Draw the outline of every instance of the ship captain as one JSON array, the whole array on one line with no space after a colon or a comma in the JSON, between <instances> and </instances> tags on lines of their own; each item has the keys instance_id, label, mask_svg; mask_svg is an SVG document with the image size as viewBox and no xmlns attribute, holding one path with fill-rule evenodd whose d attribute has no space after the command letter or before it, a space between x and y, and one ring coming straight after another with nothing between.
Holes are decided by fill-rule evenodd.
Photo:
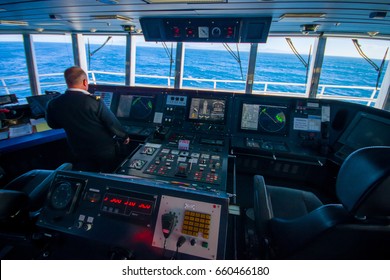
<instances>
[{"instance_id":1,"label":"ship captain","mask_svg":"<svg viewBox=\"0 0 390 280\"><path fill-rule=\"evenodd\" d=\"M88 92L88 79L87 75L83 69L79 67L74 66L65 70L64 77L68 88L64 93L50 101L47 106L46 115L46 119L49 126L56 129L63 128L66 133L68 143L75 160L74 163L74 169L78 170L109 173L114 171L115 167L119 164L120 158L118 152L118 145L124 144L126 145L130 142L130 138L116 117L99 97L95 96Z\"/></svg>"}]
</instances>

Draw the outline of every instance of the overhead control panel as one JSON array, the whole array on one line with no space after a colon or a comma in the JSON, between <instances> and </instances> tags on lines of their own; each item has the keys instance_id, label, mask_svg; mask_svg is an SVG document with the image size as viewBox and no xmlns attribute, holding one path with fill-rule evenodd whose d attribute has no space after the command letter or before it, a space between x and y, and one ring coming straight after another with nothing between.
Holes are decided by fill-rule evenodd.
<instances>
[{"instance_id":1,"label":"overhead control panel","mask_svg":"<svg viewBox=\"0 0 390 280\"><path fill-rule=\"evenodd\" d=\"M266 42L268 35L272 18L268 17L261 17L259 18L172 18L141 18L140 21L145 39L147 41L162 41L185 42L211 42L234 43L242 42L243 43L262 43Z\"/></svg>"}]
</instances>

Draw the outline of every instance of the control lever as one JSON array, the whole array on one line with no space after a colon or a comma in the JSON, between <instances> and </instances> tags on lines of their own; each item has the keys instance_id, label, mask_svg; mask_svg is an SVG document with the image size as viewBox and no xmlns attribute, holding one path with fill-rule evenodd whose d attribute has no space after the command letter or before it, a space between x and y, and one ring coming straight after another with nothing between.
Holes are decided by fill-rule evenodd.
<instances>
[{"instance_id":1,"label":"control lever","mask_svg":"<svg viewBox=\"0 0 390 280\"><path fill-rule=\"evenodd\" d=\"M157 127L156 128L156 129L154 133L153 138L156 139L164 140L167 134L168 134L169 128L163 126L159 126Z\"/></svg>"},{"instance_id":2,"label":"control lever","mask_svg":"<svg viewBox=\"0 0 390 280\"><path fill-rule=\"evenodd\" d=\"M166 213L161 216L162 226L162 231L165 238L166 239L169 237L176 223L176 215L170 212L171 213Z\"/></svg>"}]
</instances>

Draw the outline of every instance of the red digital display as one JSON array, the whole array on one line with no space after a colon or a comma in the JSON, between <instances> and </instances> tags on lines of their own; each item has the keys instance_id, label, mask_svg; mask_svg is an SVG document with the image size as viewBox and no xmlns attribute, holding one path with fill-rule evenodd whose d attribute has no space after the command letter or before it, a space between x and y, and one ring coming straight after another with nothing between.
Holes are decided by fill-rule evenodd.
<instances>
[{"instance_id":1,"label":"red digital display","mask_svg":"<svg viewBox=\"0 0 390 280\"><path fill-rule=\"evenodd\" d=\"M132 213L137 213L142 214L151 215L153 208L154 201L152 201L136 198L125 196L109 193L104 196L101 209L106 212L117 214L127 215L128 216L134 214Z\"/></svg>"}]
</instances>

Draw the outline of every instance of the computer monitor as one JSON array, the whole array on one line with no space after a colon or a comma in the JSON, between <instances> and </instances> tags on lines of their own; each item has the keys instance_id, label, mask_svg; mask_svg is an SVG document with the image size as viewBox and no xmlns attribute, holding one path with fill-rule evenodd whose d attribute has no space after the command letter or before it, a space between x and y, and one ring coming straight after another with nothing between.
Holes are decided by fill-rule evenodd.
<instances>
[{"instance_id":1,"label":"computer monitor","mask_svg":"<svg viewBox=\"0 0 390 280\"><path fill-rule=\"evenodd\" d=\"M354 150L365 147L372 146L390 146L390 120L378 116L372 115L367 113L359 112L355 117L339 139L338 142Z\"/></svg>"},{"instance_id":2,"label":"computer monitor","mask_svg":"<svg viewBox=\"0 0 390 280\"><path fill-rule=\"evenodd\" d=\"M206 122L225 123L225 117L226 99L211 98L207 98L193 97L192 96L189 109L188 118L191 121Z\"/></svg>"},{"instance_id":3,"label":"computer monitor","mask_svg":"<svg viewBox=\"0 0 390 280\"><path fill-rule=\"evenodd\" d=\"M155 107L155 97L153 96L129 95L127 94L122 94L119 98L119 102L117 107L116 116L119 118L125 118L130 121L145 122L153 122Z\"/></svg>"},{"instance_id":4,"label":"computer monitor","mask_svg":"<svg viewBox=\"0 0 390 280\"><path fill-rule=\"evenodd\" d=\"M36 119L39 118L45 117L47 103L51 100L59 95L60 94L47 94L43 95L37 95L25 97L29 105L31 112L31 117Z\"/></svg>"},{"instance_id":5,"label":"computer monitor","mask_svg":"<svg viewBox=\"0 0 390 280\"><path fill-rule=\"evenodd\" d=\"M287 107L282 105L260 104L244 103L246 102L242 103L240 129L247 132L259 132L271 134L283 135L287 135Z\"/></svg>"},{"instance_id":6,"label":"computer monitor","mask_svg":"<svg viewBox=\"0 0 390 280\"><path fill-rule=\"evenodd\" d=\"M6 94L4 95L0 95L0 105L4 105L13 103L17 103L18 102L17 98L15 94Z\"/></svg>"}]
</instances>

